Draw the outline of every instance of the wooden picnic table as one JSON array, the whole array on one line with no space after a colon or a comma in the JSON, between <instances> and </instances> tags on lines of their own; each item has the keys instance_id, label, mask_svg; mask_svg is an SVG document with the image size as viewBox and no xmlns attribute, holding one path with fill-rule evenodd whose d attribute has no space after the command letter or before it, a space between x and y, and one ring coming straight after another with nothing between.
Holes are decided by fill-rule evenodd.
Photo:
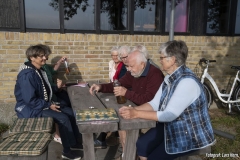
<instances>
[{"instance_id":1,"label":"wooden picnic table","mask_svg":"<svg viewBox=\"0 0 240 160\"><path fill-rule=\"evenodd\" d=\"M135 159L136 153L136 142L138 138L140 129L151 128L156 126L156 122L154 121L140 119L126 120L122 118L122 117L118 115L120 121L118 122L99 124L78 124L79 130L83 137L83 146L84 156L88 159L95 160L93 133L107 132L112 131L122 130L126 130L127 135L126 136L126 141L124 155L123 160L131 160ZM116 98L113 93L98 93L93 97L89 92L89 87L71 86L67 88L73 110L87 109L90 107L99 108L97 109L104 108L114 108L118 114L118 110L121 106L126 105L126 106L131 105L132 107L136 106L134 103L128 100L125 104L118 104Z\"/></svg>"}]
</instances>

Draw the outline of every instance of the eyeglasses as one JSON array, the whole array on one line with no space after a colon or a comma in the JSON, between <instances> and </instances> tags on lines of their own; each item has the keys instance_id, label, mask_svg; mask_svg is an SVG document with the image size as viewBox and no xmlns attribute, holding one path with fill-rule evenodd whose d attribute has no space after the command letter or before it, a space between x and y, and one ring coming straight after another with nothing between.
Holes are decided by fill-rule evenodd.
<instances>
[{"instance_id":1,"label":"eyeglasses","mask_svg":"<svg viewBox=\"0 0 240 160\"><path fill-rule=\"evenodd\" d=\"M120 57L121 60L128 58L128 56L124 56L126 57Z\"/></svg>"},{"instance_id":2,"label":"eyeglasses","mask_svg":"<svg viewBox=\"0 0 240 160\"><path fill-rule=\"evenodd\" d=\"M36 56L41 58L45 57L47 60L48 56L46 55L38 55L40 56Z\"/></svg>"},{"instance_id":3,"label":"eyeglasses","mask_svg":"<svg viewBox=\"0 0 240 160\"><path fill-rule=\"evenodd\" d=\"M159 58L161 59L159 60L163 60L164 58L171 57L169 56L164 56Z\"/></svg>"}]
</instances>

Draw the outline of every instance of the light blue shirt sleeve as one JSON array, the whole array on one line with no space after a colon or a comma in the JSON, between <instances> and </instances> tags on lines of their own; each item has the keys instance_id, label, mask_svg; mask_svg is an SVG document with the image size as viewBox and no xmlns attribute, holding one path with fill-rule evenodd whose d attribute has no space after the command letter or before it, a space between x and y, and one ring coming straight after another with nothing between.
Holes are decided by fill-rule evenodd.
<instances>
[{"instance_id":1,"label":"light blue shirt sleeve","mask_svg":"<svg viewBox=\"0 0 240 160\"><path fill-rule=\"evenodd\" d=\"M181 80L175 90L165 109L162 111L158 111L160 100L160 98L162 94L162 85L161 85L154 98L149 102L148 103L152 106L154 111L157 111L157 115L159 123L160 122L170 122L177 118L182 112L200 96L201 92L200 88L196 81L190 78L186 78L182 80Z\"/></svg>"}]
</instances>

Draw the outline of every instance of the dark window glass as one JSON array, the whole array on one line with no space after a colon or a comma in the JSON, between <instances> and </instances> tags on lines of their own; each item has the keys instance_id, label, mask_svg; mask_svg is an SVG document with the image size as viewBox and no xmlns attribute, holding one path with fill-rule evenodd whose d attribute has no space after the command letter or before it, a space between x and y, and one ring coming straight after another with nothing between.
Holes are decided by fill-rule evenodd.
<instances>
[{"instance_id":1,"label":"dark window glass","mask_svg":"<svg viewBox=\"0 0 240 160\"><path fill-rule=\"evenodd\" d=\"M18 1L19 0L1 0L0 3L0 27L7 28L20 28L19 10Z\"/></svg>"},{"instance_id":2,"label":"dark window glass","mask_svg":"<svg viewBox=\"0 0 240 160\"><path fill-rule=\"evenodd\" d=\"M64 21L65 29L84 30L91 30L95 29L94 16L94 0L83 0L81 1L64 1Z\"/></svg>"},{"instance_id":3,"label":"dark window glass","mask_svg":"<svg viewBox=\"0 0 240 160\"><path fill-rule=\"evenodd\" d=\"M134 31L156 31L157 29L156 25L157 26L156 18L157 13L158 13L156 9L157 9L156 0L144 0L146 1L140 0L135 0L134 20ZM159 31L159 28L158 29Z\"/></svg>"},{"instance_id":4,"label":"dark window glass","mask_svg":"<svg viewBox=\"0 0 240 160\"><path fill-rule=\"evenodd\" d=\"M188 30L188 0L176 0L174 14L174 32L187 32ZM168 32L169 32L170 26L171 8L171 0L167 0L166 3L166 10L165 27L165 31Z\"/></svg>"},{"instance_id":5,"label":"dark window glass","mask_svg":"<svg viewBox=\"0 0 240 160\"><path fill-rule=\"evenodd\" d=\"M228 32L229 18L229 13L230 5L229 7L230 1L231 0L208 0L208 7L207 24L207 28L206 26L207 33L226 33Z\"/></svg>"},{"instance_id":6,"label":"dark window glass","mask_svg":"<svg viewBox=\"0 0 240 160\"><path fill-rule=\"evenodd\" d=\"M58 29L60 28L59 15L59 9L58 0L25 0L25 8L26 24L26 28L48 29Z\"/></svg>"},{"instance_id":7,"label":"dark window glass","mask_svg":"<svg viewBox=\"0 0 240 160\"><path fill-rule=\"evenodd\" d=\"M127 30L127 0L101 0L101 4L100 9L101 13L100 14L100 26L101 30Z\"/></svg>"},{"instance_id":8,"label":"dark window glass","mask_svg":"<svg viewBox=\"0 0 240 160\"><path fill-rule=\"evenodd\" d=\"M236 34L240 34L240 0L238 0L237 11L236 15L237 13L236 18L235 32Z\"/></svg>"}]
</instances>

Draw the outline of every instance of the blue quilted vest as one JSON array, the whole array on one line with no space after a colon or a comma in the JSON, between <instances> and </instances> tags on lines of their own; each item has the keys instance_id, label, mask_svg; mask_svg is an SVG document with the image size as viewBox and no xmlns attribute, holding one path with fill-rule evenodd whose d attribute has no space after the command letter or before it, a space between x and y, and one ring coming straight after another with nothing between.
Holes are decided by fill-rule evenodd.
<instances>
[{"instance_id":1,"label":"blue quilted vest","mask_svg":"<svg viewBox=\"0 0 240 160\"><path fill-rule=\"evenodd\" d=\"M165 141L165 149L168 154L175 154L185 152L192 150L203 148L215 142L213 131L208 113L207 105L207 101L206 97L204 93L204 89L202 84L192 71L184 65L180 67L168 78L169 88L164 81L162 85L162 95L160 99L160 104L159 109L160 111L164 110L173 94L178 84L182 79L187 78L191 78L197 82L201 90L201 94L191 105L186 108L180 116L171 122L164 123Z\"/></svg>"}]
</instances>

